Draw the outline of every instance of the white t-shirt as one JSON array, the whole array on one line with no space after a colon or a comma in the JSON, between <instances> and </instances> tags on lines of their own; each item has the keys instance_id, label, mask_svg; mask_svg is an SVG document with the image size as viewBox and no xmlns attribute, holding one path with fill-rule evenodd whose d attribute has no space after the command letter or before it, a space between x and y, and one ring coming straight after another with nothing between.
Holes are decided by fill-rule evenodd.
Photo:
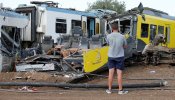
<instances>
[{"instance_id":1,"label":"white t-shirt","mask_svg":"<svg viewBox=\"0 0 175 100\"><path fill-rule=\"evenodd\" d=\"M124 35L121 34L117 32L113 32L113 33L107 35L107 41L109 45L108 57L116 58L120 57L124 57L124 50L123 46L127 45L126 39L125 39Z\"/></svg>"}]
</instances>

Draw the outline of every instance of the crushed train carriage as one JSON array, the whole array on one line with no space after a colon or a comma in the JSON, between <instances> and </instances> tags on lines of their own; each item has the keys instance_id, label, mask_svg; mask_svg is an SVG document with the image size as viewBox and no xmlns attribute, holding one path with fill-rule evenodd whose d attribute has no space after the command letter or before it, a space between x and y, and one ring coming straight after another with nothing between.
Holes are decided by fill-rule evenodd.
<instances>
[{"instance_id":1,"label":"crushed train carriage","mask_svg":"<svg viewBox=\"0 0 175 100\"><path fill-rule=\"evenodd\" d=\"M120 26L119 27L120 32L126 36L128 44L128 49L125 50L126 59L128 58L133 60L134 58L138 59L142 59L147 61L147 56L148 56L149 56L149 60L156 63L157 61L154 60L160 60L162 58L173 59L174 59L174 54L170 54L170 52L165 52L165 50L163 51L160 49L154 49L150 50L152 54L150 55L147 54L143 56L146 56L146 57L140 56L143 54L141 54L144 49L146 45L153 43L154 39L155 39L156 35L161 34L164 36L164 43L162 43L158 46L162 46L160 48L164 47L164 50L166 47L166 50L171 51L173 51L169 49L174 49L175 47L174 41L175 37L175 17L171 16L170 16L166 13L161 11L146 7L144 9L143 6L140 8L135 8L131 10L130 10L124 14L119 15L111 19L110 20L111 23L115 22L116 23ZM152 55L156 52L157 55L156 56ZM138 58L138 57L142 57L143 58Z\"/></svg>"},{"instance_id":2,"label":"crushed train carriage","mask_svg":"<svg viewBox=\"0 0 175 100\"><path fill-rule=\"evenodd\" d=\"M29 6L23 5L17 8L16 9L17 12L22 13L27 16L28 16L30 20L26 30L27 30L25 34L22 35L22 37L23 47L27 46L30 47L32 43L40 43L40 41L43 45L45 42L48 43L47 41L52 38L48 38L47 36L51 36L53 38L54 42L58 44L59 45L64 45L65 51L69 51L73 48L77 48L80 53L76 51L76 55L78 53L78 57L74 55L68 55L68 57L64 57L64 61L65 59L71 65L72 63L76 63L78 62L81 66L80 70L86 72L91 72L95 71L105 65L107 61L107 58L104 59L103 57L107 57L107 47L102 48L103 36L99 34L105 34L104 28L106 28L107 21L105 20L101 20L95 13L91 12L75 11L77 10L72 9L58 8L58 4L53 2L42 2L34 1L30 3L34 5ZM46 52L50 50L48 49L47 48ZM61 37L61 42L60 40Z\"/></svg>"},{"instance_id":3,"label":"crushed train carriage","mask_svg":"<svg viewBox=\"0 0 175 100\"><path fill-rule=\"evenodd\" d=\"M52 39L53 37L55 43L57 42L57 38L61 36L62 35L71 35L72 33L72 28L73 30L74 26L78 26L82 27L84 36L90 37L93 35L101 33L100 28L100 20L95 13L88 12L82 11L78 11L74 9L59 8L58 5L58 3L51 2L45 2L33 1L32 0L31 5L22 5L17 8L16 9L17 12L22 13L29 17L30 19L29 25L27 26L27 30L26 34L23 35L23 41L32 43L33 42L41 42L44 36L52 36Z\"/></svg>"},{"instance_id":4,"label":"crushed train carriage","mask_svg":"<svg viewBox=\"0 0 175 100\"><path fill-rule=\"evenodd\" d=\"M14 68L14 60L16 56L17 53L19 53L20 47L20 42L21 34L23 34L28 23L28 19L27 17L20 14L16 13L13 10L2 7L0 9L0 33L1 31L0 38L0 67L0 71L12 71Z\"/></svg>"}]
</instances>

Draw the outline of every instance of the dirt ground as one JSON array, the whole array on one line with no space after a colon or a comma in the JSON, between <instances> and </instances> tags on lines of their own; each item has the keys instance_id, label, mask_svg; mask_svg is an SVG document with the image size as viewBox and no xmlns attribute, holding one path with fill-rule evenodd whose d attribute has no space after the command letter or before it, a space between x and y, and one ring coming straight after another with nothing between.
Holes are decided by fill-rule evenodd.
<instances>
[{"instance_id":1,"label":"dirt ground","mask_svg":"<svg viewBox=\"0 0 175 100\"><path fill-rule=\"evenodd\" d=\"M152 66L138 65L134 65L136 66L127 67L125 71L124 72L124 84L135 83L149 83L161 81L155 79L163 79L168 82L168 85L164 87L157 88L131 89L126 89L130 91L129 92L129 93L125 95L118 95L117 93L117 89L114 89L114 92L111 94L107 94L105 93L105 89L66 89L68 90L58 88L48 87L30 87L30 89L36 90L31 92L19 89L23 87L1 87L0 92L0 100L53 100L71 100L69 99L76 100L128 100L174 100L175 96L175 66L167 65ZM0 81L3 82L13 81L16 82L32 82L30 81L39 82L65 82L71 79L69 78L71 77L63 76L54 76L50 74L46 73L29 72L25 73L14 72L12 73L1 73L0 76ZM106 76L108 72L104 72L99 74L104 76L96 77L91 79L86 83L97 84L106 84L107 80ZM116 84L116 79L114 81Z\"/></svg>"}]
</instances>

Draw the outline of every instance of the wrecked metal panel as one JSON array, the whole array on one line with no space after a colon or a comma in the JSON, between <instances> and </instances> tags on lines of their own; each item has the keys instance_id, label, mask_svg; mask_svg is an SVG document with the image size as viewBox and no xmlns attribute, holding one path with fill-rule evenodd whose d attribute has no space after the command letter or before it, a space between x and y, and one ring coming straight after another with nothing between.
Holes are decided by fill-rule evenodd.
<instances>
[{"instance_id":1,"label":"wrecked metal panel","mask_svg":"<svg viewBox=\"0 0 175 100\"><path fill-rule=\"evenodd\" d=\"M34 65L30 64L18 65L16 67L16 71L44 71L55 70L55 67L53 63L49 64L32 64Z\"/></svg>"},{"instance_id":2,"label":"wrecked metal panel","mask_svg":"<svg viewBox=\"0 0 175 100\"><path fill-rule=\"evenodd\" d=\"M12 65L13 57L9 57L3 54L0 54L0 71L5 72L12 71L13 67ZM1 50L1 52L2 52L2 51Z\"/></svg>"}]
</instances>

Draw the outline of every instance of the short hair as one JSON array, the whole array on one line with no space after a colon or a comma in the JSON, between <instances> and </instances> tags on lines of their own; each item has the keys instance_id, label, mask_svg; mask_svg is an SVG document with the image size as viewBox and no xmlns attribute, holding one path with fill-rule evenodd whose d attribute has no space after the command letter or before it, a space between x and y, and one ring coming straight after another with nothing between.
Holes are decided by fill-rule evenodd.
<instances>
[{"instance_id":1,"label":"short hair","mask_svg":"<svg viewBox=\"0 0 175 100\"><path fill-rule=\"evenodd\" d=\"M118 24L116 23L112 23L111 26L112 29L114 30L118 30Z\"/></svg>"}]
</instances>

